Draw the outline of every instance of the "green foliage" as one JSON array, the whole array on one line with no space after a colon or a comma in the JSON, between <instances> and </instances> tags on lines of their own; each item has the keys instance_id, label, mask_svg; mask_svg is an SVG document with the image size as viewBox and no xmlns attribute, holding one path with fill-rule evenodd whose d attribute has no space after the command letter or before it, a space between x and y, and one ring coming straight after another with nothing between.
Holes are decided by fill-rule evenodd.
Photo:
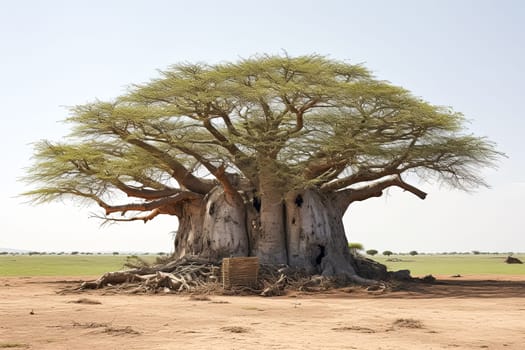
<instances>
[{"instance_id":1,"label":"green foliage","mask_svg":"<svg viewBox=\"0 0 525 350\"><path fill-rule=\"evenodd\" d=\"M98 204L106 210L106 215L116 212L149 211L161 208L167 213L165 197L172 203L180 199L180 187L201 195L205 194L216 184L238 186L242 183L252 186L248 190L259 191L261 176L272 176L280 191L315 186L325 191L337 191L352 185L410 172L427 181L432 179L459 188L466 189L486 184L480 176L480 167L492 166L501 155L487 139L466 134L464 116L448 108L432 105L414 96L404 89L374 78L366 68L316 55L298 57L261 55L235 62L214 65L200 64L177 64L160 73L160 77L138 86L112 101L98 101L73 107L68 121L72 126L72 133L62 142L41 141L35 144L34 162L24 179L35 187L24 194L39 203L70 196ZM138 198L149 205L111 205L123 195ZM244 182L221 177L225 170Z\"/></svg>"},{"instance_id":2,"label":"green foliage","mask_svg":"<svg viewBox=\"0 0 525 350\"><path fill-rule=\"evenodd\" d=\"M418 252L414 250L413 250L409 252L409 255L413 256L418 255Z\"/></svg>"},{"instance_id":3,"label":"green foliage","mask_svg":"<svg viewBox=\"0 0 525 350\"><path fill-rule=\"evenodd\" d=\"M360 250L364 250L364 248L363 244L355 242L351 242L353 243L349 243L348 245L350 249Z\"/></svg>"},{"instance_id":4,"label":"green foliage","mask_svg":"<svg viewBox=\"0 0 525 350\"><path fill-rule=\"evenodd\" d=\"M390 256L393 255L393 252L388 250L384 250L386 251L383 251L382 255L386 256Z\"/></svg>"},{"instance_id":5,"label":"green foliage","mask_svg":"<svg viewBox=\"0 0 525 350\"><path fill-rule=\"evenodd\" d=\"M378 252L378 251L374 249L369 249L371 250L367 250L366 253L367 254L373 256L379 253Z\"/></svg>"},{"instance_id":6,"label":"green foliage","mask_svg":"<svg viewBox=\"0 0 525 350\"><path fill-rule=\"evenodd\" d=\"M364 250L364 248L363 244L355 242L351 243L349 243L348 246L350 250L353 254L357 254L360 251Z\"/></svg>"},{"instance_id":7,"label":"green foliage","mask_svg":"<svg viewBox=\"0 0 525 350\"><path fill-rule=\"evenodd\" d=\"M126 268L130 268L133 269L147 267L151 266L151 262L140 256L134 255L130 256L127 256L124 265Z\"/></svg>"}]
</instances>

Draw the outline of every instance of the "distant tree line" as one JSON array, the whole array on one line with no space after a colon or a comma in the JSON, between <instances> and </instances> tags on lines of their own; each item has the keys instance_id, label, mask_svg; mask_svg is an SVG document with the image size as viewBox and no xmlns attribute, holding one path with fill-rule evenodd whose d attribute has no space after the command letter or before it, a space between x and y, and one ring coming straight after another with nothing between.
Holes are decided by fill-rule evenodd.
<instances>
[{"instance_id":1,"label":"distant tree line","mask_svg":"<svg viewBox=\"0 0 525 350\"><path fill-rule=\"evenodd\" d=\"M12 251L14 252L8 251L0 251L0 255L27 255L31 256L36 255L119 255L123 253L116 251L110 253L100 252L82 252L76 251L66 252L60 251L62 252L42 252L36 251L22 252ZM147 252L141 252L137 255L158 255L160 256L169 255L169 253L163 252L159 252L154 254Z\"/></svg>"},{"instance_id":2,"label":"distant tree line","mask_svg":"<svg viewBox=\"0 0 525 350\"><path fill-rule=\"evenodd\" d=\"M511 256L515 254L525 254L525 253L505 252L494 252L474 250L467 252L459 252L455 251L449 252L427 253L414 250L407 252L394 252L390 250L385 250L380 254L384 256L399 255L409 255L413 256L418 255L489 255L507 255ZM22 252L0 251L0 256L5 255L66 255L119 255L123 253L117 251L111 252L84 252L76 251L66 252L62 251L58 252L42 252L36 251ZM366 252L362 243L349 243L349 248L352 253L356 254L364 250L367 255L373 256L378 255L379 251L375 249L367 249ZM163 252L152 253L146 252L132 254L145 255L155 255L162 256L169 255L169 253Z\"/></svg>"},{"instance_id":3,"label":"distant tree line","mask_svg":"<svg viewBox=\"0 0 525 350\"><path fill-rule=\"evenodd\" d=\"M494 252L485 251L473 250L469 252L460 252L456 251L431 253L419 252L416 250L412 250L408 252L394 252L390 250L385 250L380 254L384 256L399 255L409 255L413 256L418 255L477 255L507 255L511 256L515 254L514 252ZM365 250L364 245L361 243L354 242L348 244L350 251L354 254L364 251L367 255L374 256L380 253L375 249L369 249Z\"/></svg>"}]
</instances>

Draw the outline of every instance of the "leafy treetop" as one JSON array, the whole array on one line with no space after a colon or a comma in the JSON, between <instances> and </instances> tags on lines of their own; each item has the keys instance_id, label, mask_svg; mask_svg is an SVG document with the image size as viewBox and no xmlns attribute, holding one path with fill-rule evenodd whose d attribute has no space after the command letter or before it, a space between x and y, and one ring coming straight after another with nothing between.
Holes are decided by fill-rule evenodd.
<instances>
[{"instance_id":1,"label":"leafy treetop","mask_svg":"<svg viewBox=\"0 0 525 350\"><path fill-rule=\"evenodd\" d=\"M398 185L424 198L423 192L401 180L400 174L411 172L426 180L432 179L463 189L485 185L478 168L493 165L500 155L491 141L466 133L464 116L445 107L431 105L402 88L376 79L362 66L315 55L295 57L262 55L232 63L210 64L177 64L160 73L160 77L147 83L134 86L126 93L110 102L98 101L74 107L67 121L74 126L66 142L42 141L36 144L34 165L28 170L26 180L37 187L26 193L39 203L70 195L96 201L109 214L113 212L162 210L169 203L204 195L219 183L233 199L240 190L259 191L263 197L266 183L282 192L313 187L329 192L340 191L373 181L384 181L384 187ZM142 201L121 205L110 203L117 192ZM378 193L364 192L352 200L361 200Z\"/></svg>"}]
</instances>

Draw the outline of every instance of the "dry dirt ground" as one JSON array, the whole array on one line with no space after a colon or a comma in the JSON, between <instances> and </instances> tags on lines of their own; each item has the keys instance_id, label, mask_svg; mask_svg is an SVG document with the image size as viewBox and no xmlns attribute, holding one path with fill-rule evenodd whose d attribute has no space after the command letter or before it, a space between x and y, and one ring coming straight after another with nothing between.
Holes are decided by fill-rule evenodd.
<instances>
[{"instance_id":1,"label":"dry dirt ground","mask_svg":"<svg viewBox=\"0 0 525 350\"><path fill-rule=\"evenodd\" d=\"M0 276L0 349L137 349L398 349L525 349L525 276L504 277L506 281L492 276L493 281L479 280L480 276L470 276L448 280L436 285L412 285L393 292L381 293L352 288L343 289L320 295L296 294L272 298L237 296L212 296L198 300L179 295L106 295L102 290L78 294L60 294L59 290L76 285L78 278L57 277L9 278Z\"/></svg>"}]
</instances>

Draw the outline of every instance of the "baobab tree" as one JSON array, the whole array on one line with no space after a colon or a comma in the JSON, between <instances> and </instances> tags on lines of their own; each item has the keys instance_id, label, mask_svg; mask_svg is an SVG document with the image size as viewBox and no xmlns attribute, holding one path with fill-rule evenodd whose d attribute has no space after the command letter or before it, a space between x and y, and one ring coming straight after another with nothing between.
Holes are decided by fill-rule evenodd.
<instances>
[{"instance_id":1,"label":"baobab tree","mask_svg":"<svg viewBox=\"0 0 525 350\"><path fill-rule=\"evenodd\" d=\"M149 221L160 215L173 215L179 219L174 244L174 258L193 255L215 261L232 256L258 256L263 263L288 265L327 275L356 276L342 221L343 214L353 202L380 196L389 187L396 186L424 200L426 193L415 185L418 179L438 181L462 190L486 185L480 174L481 168L494 165L500 154L489 140L466 133L464 116L445 107L431 105L402 88L376 79L365 67L314 55L296 57L262 55L231 63L174 65L149 82L133 86L124 94L111 101L97 101L71 108L67 121L73 125L66 142L43 141L36 143L33 164L26 179L34 188L26 193L37 204L68 197L94 202L104 210L101 219L111 221Z\"/></svg>"}]
</instances>

